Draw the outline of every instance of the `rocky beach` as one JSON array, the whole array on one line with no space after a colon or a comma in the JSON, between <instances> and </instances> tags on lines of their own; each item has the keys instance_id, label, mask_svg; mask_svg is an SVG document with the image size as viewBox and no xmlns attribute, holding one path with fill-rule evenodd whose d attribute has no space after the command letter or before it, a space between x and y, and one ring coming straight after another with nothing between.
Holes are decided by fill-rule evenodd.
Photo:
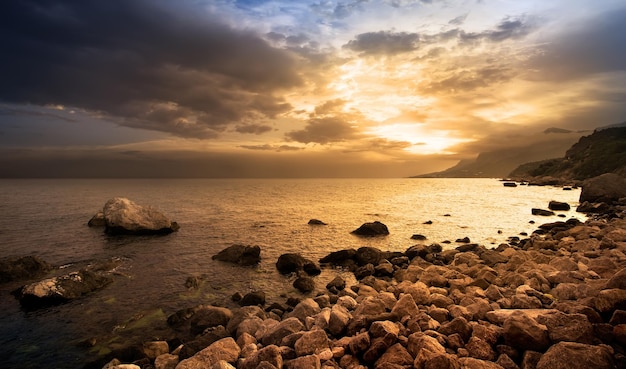
<instances>
[{"instance_id":1,"label":"rocky beach","mask_svg":"<svg viewBox=\"0 0 626 369\"><path fill-rule=\"evenodd\" d=\"M256 291L243 295L234 290L232 298L240 307L197 305L170 314L167 319L168 333L112 352L86 366L90 368L146 368L166 369L207 368L372 368L383 369L406 368L521 368L626 368L626 188L623 178L609 175L584 182L579 209L590 216L584 223L573 219L542 224L526 238L511 237L509 242L492 248L458 239L459 246L451 248L422 241L401 252L391 252L372 247L334 251L319 260L311 260L305 252L282 254L276 262L277 272L290 276L299 294L284 294L281 301L266 301L264 291ZM62 303L107 286L116 262L112 262L26 285L14 293L26 308ZM41 260L27 257L3 266L3 280L24 279L43 274L52 268ZM258 247L233 245L213 257L248 269L257 262L261 251ZM316 286L316 277L322 269L353 272L356 284L338 275L325 286ZM383 223L365 223L353 232L362 237L383 237L388 231ZM192 289L200 282L191 278L182 282ZM325 226L323 221L312 220L312 226ZM157 225L154 233L163 233L163 225ZM120 220L116 217L115 230L120 231ZM44 300L33 295L43 292ZM140 234L149 232L142 226Z\"/></svg>"}]
</instances>

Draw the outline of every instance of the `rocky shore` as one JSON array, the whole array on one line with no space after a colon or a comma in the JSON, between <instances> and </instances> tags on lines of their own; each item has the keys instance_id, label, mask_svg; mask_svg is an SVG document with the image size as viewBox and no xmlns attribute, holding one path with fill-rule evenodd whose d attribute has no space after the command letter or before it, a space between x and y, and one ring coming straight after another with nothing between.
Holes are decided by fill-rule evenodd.
<instances>
[{"instance_id":1,"label":"rocky shore","mask_svg":"<svg viewBox=\"0 0 626 369\"><path fill-rule=\"evenodd\" d=\"M233 368L302 369L306 368L381 369L419 368L430 369L481 369L626 368L626 201L613 198L601 203L587 202L581 206L592 213L584 224L574 219L544 224L527 239L515 239L492 250L471 242L446 251L436 244L417 244L402 252L387 252L371 247L333 252L320 260L322 268L348 269L354 272L358 283L348 286L339 275L326 286L325 293L314 295L306 293L267 303L262 295L240 300L241 308L234 309L205 305L191 307L169 315L168 324L176 334L176 338L146 342L122 352L105 364L91 365L100 368L147 368L166 369ZM282 273L296 273L301 277L313 280L318 271L316 263L299 254L287 254L277 266ZM247 256L252 251L239 248Z\"/></svg>"}]
</instances>

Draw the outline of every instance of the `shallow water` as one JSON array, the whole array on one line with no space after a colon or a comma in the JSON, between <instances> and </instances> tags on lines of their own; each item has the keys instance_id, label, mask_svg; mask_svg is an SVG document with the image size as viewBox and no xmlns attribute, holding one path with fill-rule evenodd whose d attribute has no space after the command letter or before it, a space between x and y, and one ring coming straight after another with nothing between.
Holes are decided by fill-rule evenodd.
<instances>
[{"instance_id":1,"label":"shallow water","mask_svg":"<svg viewBox=\"0 0 626 369\"><path fill-rule=\"evenodd\" d=\"M292 280L277 273L274 265L279 255L286 252L299 252L315 260L335 250L372 246L387 250L403 251L417 242L409 238L415 233L428 237L426 243L453 241L448 247L456 247L455 239L467 237L486 246L495 246L522 232L531 233L538 224L575 217L584 221L584 216L573 211L559 212L564 218L531 216L531 207L547 208L549 200L566 202L576 208L579 190L567 191L553 187L522 186L507 188L495 179L287 179L265 180L219 179L141 180L0 180L0 249L2 257L37 255L52 264L74 270L91 263L114 259L121 261L112 284L100 291L70 303L33 312L24 312L9 292L25 281L0 285L0 307L5 313L0 319L0 362L3 368L47 367L68 368L80 367L84 362L134 339L157 338L164 333L165 318L176 310L202 303L230 306L229 296L238 291L242 293L257 289L265 290L269 301L284 301L280 294L298 294L291 286ZM167 236L151 237L108 237L101 230L87 227L86 222L110 197L126 197L139 204L155 206L181 225L180 231ZM258 245L262 248L262 263L257 267L242 268L212 260L210 256L235 243ZM390 236L378 238L359 238L349 233L360 225L377 219L389 226ZM186 277L205 275L205 280L198 290L187 290L184 285ZM330 269L315 279L320 289L340 271ZM77 343L95 337L97 345L89 349L77 347ZM306 223L311 217L327 222L328 226L311 226Z\"/></svg>"}]
</instances>

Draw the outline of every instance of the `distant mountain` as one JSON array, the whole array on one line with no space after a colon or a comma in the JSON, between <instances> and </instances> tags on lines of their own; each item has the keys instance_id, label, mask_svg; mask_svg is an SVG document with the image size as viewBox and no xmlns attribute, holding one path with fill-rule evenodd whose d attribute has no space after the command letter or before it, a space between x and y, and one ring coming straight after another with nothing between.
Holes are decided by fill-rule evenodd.
<instances>
[{"instance_id":1,"label":"distant mountain","mask_svg":"<svg viewBox=\"0 0 626 369\"><path fill-rule=\"evenodd\" d=\"M413 178L501 178L506 177L509 173L522 164L531 161L538 161L562 156L580 136L570 131L557 128L550 128L541 133L539 133L541 140L521 147L516 147L480 153L476 159L462 160L454 166L443 171L414 176ZM549 139L547 134L554 134Z\"/></svg>"},{"instance_id":2,"label":"distant mountain","mask_svg":"<svg viewBox=\"0 0 626 369\"><path fill-rule=\"evenodd\" d=\"M529 179L543 177L553 177L562 179L581 180L612 172L626 177L626 122L597 129L591 135L583 137L566 152L563 158L532 162L521 165L509 174L510 178Z\"/></svg>"}]
</instances>

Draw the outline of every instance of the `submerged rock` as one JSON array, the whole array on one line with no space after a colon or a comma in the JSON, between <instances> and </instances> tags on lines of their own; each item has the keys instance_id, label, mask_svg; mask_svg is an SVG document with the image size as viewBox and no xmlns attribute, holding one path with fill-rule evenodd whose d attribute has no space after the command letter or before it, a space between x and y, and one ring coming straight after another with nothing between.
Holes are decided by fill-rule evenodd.
<instances>
[{"instance_id":1,"label":"submerged rock","mask_svg":"<svg viewBox=\"0 0 626 369\"><path fill-rule=\"evenodd\" d=\"M105 227L106 223L104 217L104 212L100 211L94 215L88 222L88 226L91 227Z\"/></svg>"},{"instance_id":2,"label":"submerged rock","mask_svg":"<svg viewBox=\"0 0 626 369\"><path fill-rule=\"evenodd\" d=\"M545 216L551 216L556 214L552 211L538 208L532 208L531 211L532 215Z\"/></svg>"},{"instance_id":3,"label":"submerged rock","mask_svg":"<svg viewBox=\"0 0 626 369\"><path fill-rule=\"evenodd\" d=\"M248 266L258 264L261 259L260 254L261 250L259 246L251 246L235 244L221 251L217 254L211 257L213 260L217 260L237 264L244 266Z\"/></svg>"},{"instance_id":4,"label":"submerged rock","mask_svg":"<svg viewBox=\"0 0 626 369\"><path fill-rule=\"evenodd\" d=\"M367 223L362 224L359 228L350 233L361 236L377 236L388 235L389 231L386 225L378 221Z\"/></svg>"},{"instance_id":5,"label":"submerged rock","mask_svg":"<svg viewBox=\"0 0 626 369\"><path fill-rule=\"evenodd\" d=\"M550 210L563 211L567 211L571 208L569 204L564 202L554 201L550 201L548 207Z\"/></svg>"},{"instance_id":6,"label":"submerged rock","mask_svg":"<svg viewBox=\"0 0 626 369\"><path fill-rule=\"evenodd\" d=\"M309 225L326 225L328 224L320 220L316 219L310 219L308 222Z\"/></svg>"},{"instance_id":7,"label":"submerged rock","mask_svg":"<svg viewBox=\"0 0 626 369\"><path fill-rule=\"evenodd\" d=\"M63 303L80 297L84 295L102 288L112 282L112 278L86 270L77 271L65 275L42 280L37 282L26 285L13 292L20 302L22 306L29 309L33 309Z\"/></svg>"},{"instance_id":8,"label":"submerged rock","mask_svg":"<svg viewBox=\"0 0 626 369\"><path fill-rule=\"evenodd\" d=\"M0 283L23 279L28 279L38 277L52 270L52 266L43 260L36 256L26 256L16 259L13 258L0 261Z\"/></svg>"},{"instance_id":9,"label":"submerged rock","mask_svg":"<svg viewBox=\"0 0 626 369\"><path fill-rule=\"evenodd\" d=\"M141 206L125 198L113 198L106 202L103 211L105 223L105 231L110 234L131 234L136 235L159 234L166 234L179 230L177 222L173 222L162 213L154 208Z\"/></svg>"}]
</instances>

